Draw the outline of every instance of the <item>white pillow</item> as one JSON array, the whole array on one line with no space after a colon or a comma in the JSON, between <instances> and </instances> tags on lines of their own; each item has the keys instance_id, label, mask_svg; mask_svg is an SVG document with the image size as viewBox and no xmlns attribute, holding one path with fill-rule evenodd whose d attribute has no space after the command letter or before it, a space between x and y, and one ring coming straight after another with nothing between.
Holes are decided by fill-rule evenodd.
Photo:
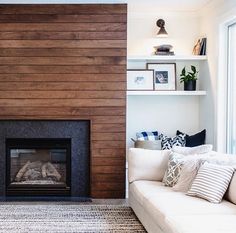
<instances>
[{"instance_id":1,"label":"white pillow","mask_svg":"<svg viewBox=\"0 0 236 233\"><path fill-rule=\"evenodd\" d=\"M148 180L161 181L163 178L165 171L167 167L170 151L166 150L151 150L136 148L131 148L129 149L128 160L128 170L129 182L133 182L137 180Z\"/></svg>"},{"instance_id":2,"label":"white pillow","mask_svg":"<svg viewBox=\"0 0 236 233\"><path fill-rule=\"evenodd\" d=\"M194 147L187 147L173 146L172 150L173 152L185 155L194 154L201 154L210 153L208 152L212 151L212 145L208 144L204 144L206 145L202 145Z\"/></svg>"},{"instance_id":3,"label":"white pillow","mask_svg":"<svg viewBox=\"0 0 236 233\"><path fill-rule=\"evenodd\" d=\"M191 196L196 196L207 200L213 203L220 203L227 189L231 179L234 172L234 168L230 166L226 166L207 163L205 163L200 167L191 187L187 194Z\"/></svg>"}]
</instances>

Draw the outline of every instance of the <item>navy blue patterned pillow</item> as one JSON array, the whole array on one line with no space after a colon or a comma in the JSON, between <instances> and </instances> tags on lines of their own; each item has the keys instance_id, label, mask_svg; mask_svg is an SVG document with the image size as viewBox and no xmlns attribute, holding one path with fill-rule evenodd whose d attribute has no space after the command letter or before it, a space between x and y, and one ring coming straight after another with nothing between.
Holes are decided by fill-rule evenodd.
<instances>
[{"instance_id":1,"label":"navy blue patterned pillow","mask_svg":"<svg viewBox=\"0 0 236 233\"><path fill-rule=\"evenodd\" d=\"M180 146L185 147L186 143L186 134L180 134L174 137L172 137L162 136L161 141L162 150L169 150L174 146Z\"/></svg>"},{"instance_id":2,"label":"navy blue patterned pillow","mask_svg":"<svg viewBox=\"0 0 236 233\"><path fill-rule=\"evenodd\" d=\"M145 132L136 133L137 140L140 141L146 141L150 140L152 141L156 140L160 140L161 134L158 133L158 131L148 132L147 132L143 131Z\"/></svg>"}]
</instances>

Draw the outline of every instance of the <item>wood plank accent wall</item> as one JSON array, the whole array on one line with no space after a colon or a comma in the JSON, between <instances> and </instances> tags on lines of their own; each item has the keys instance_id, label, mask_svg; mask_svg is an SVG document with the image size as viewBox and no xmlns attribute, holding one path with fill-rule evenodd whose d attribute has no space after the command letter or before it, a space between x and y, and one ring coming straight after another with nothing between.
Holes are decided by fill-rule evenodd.
<instances>
[{"instance_id":1,"label":"wood plank accent wall","mask_svg":"<svg viewBox=\"0 0 236 233\"><path fill-rule=\"evenodd\" d=\"M83 5L0 5L0 119L91 119L91 198L123 198L125 194L125 137L126 105L126 49L127 19L127 4L87 4Z\"/></svg>"}]
</instances>

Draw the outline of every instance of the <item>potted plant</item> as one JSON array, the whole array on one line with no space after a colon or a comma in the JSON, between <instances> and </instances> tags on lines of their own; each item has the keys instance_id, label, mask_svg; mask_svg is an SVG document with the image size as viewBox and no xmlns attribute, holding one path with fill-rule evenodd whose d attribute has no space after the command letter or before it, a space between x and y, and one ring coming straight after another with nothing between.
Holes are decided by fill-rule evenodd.
<instances>
[{"instance_id":1,"label":"potted plant","mask_svg":"<svg viewBox=\"0 0 236 233\"><path fill-rule=\"evenodd\" d=\"M187 71L186 73L186 69L185 67L183 68L181 73L180 76L181 77L180 80L181 83L184 82L184 90L188 91L192 91L196 90L196 83L198 71L197 71L195 66L191 65L191 71Z\"/></svg>"}]
</instances>

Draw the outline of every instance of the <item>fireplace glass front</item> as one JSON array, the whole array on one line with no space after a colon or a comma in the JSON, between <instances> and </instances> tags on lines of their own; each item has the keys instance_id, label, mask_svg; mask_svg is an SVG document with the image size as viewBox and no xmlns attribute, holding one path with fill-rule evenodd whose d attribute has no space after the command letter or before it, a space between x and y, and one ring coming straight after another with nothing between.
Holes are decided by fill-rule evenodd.
<instances>
[{"instance_id":1,"label":"fireplace glass front","mask_svg":"<svg viewBox=\"0 0 236 233\"><path fill-rule=\"evenodd\" d=\"M7 195L34 195L38 196L43 195L70 195L70 157L71 139L6 139L7 157Z\"/></svg>"}]
</instances>

